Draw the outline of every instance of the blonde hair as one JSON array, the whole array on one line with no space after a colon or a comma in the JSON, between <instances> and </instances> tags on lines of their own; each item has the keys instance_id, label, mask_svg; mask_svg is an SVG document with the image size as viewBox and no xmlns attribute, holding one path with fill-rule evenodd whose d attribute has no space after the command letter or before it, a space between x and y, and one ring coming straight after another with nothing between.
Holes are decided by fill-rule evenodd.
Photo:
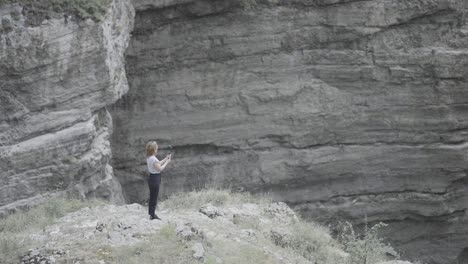
<instances>
[{"instance_id":1,"label":"blonde hair","mask_svg":"<svg viewBox=\"0 0 468 264\"><path fill-rule=\"evenodd\" d=\"M146 144L146 153L147 157L148 157L154 154L155 152L158 148L157 142L155 141L151 141Z\"/></svg>"}]
</instances>

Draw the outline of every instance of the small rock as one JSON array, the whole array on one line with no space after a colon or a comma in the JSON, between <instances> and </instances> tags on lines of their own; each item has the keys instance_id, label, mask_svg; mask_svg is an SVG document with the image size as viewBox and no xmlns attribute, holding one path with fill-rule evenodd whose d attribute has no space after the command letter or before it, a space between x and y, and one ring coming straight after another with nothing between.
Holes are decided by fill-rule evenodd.
<instances>
[{"instance_id":1,"label":"small rock","mask_svg":"<svg viewBox=\"0 0 468 264\"><path fill-rule=\"evenodd\" d=\"M131 227L131 226L121 222L120 221L117 225L117 227L123 230L130 229Z\"/></svg>"},{"instance_id":2,"label":"small rock","mask_svg":"<svg viewBox=\"0 0 468 264\"><path fill-rule=\"evenodd\" d=\"M144 207L139 204L135 203L132 204L126 205L124 207L129 209L138 211L142 209Z\"/></svg>"},{"instance_id":3,"label":"small rock","mask_svg":"<svg viewBox=\"0 0 468 264\"><path fill-rule=\"evenodd\" d=\"M221 258L217 257L215 257L215 260L217 264L222 264L223 262Z\"/></svg>"},{"instance_id":4,"label":"small rock","mask_svg":"<svg viewBox=\"0 0 468 264\"><path fill-rule=\"evenodd\" d=\"M204 257L204 252L205 252L202 244L197 242L192 247L193 257L198 260L203 261Z\"/></svg>"},{"instance_id":5,"label":"small rock","mask_svg":"<svg viewBox=\"0 0 468 264\"><path fill-rule=\"evenodd\" d=\"M116 231L109 231L107 235L108 240L113 244L121 244L125 242L125 235L120 232Z\"/></svg>"},{"instance_id":6,"label":"small rock","mask_svg":"<svg viewBox=\"0 0 468 264\"><path fill-rule=\"evenodd\" d=\"M106 225L103 223L98 223L96 226L96 230L100 232L103 232L104 228L105 230Z\"/></svg>"},{"instance_id":7,"label":"small rock","mask_svg":"<svg viewBox=\"0 0 468 264\"><path fill-rule=\"evenodd\" d=\"M29 256L34 257L39 255L40 253L38 250L34 249L32 249L31 251L30 249Z\"/></svg>"},{"instance_id":8,"label":"small rock","mask_svg":"<svg viewBox=\"0 0 468 264\"><path fill-rule=\"evenodd\" d=\"M271 215L282 222L297 222L298 220L297 216L293 210L286 204L282 202L277 202L279 203L273 203L268 206L265 210L265 212Z\"/></svg>"},{"instance_id":9,"label":"small rock","mask_svg":"<svg viewBox=\"0 0 468 264\"><path fill-rule=\"evenodd\" d=\"M248 236L251 237L256 237L255 230L251 229L243 229L242 232Z\"/></svg>"},{"instance_id":10,"label":"small rock","mask_svg":"<svg viewBox=\"0 0 468 264\"><path fill-rule=\"evenodd\" d=\"M49 259L49 263L54 264L52 263L56 263L56 258L53 256L49 256L48 261Z\"/></svg>"},{"instance_id":11,"label":"small rock","mask_svg":"<svg viewBox=\"0 0 468 264\"><path fill-rule=\"evenodd\" d=\"M210 203L208 203L200 208L199 211L200 212L206 215L210 218L212 219L218 216L221 216L225 214L223 211L218 208L214 206Z\"/></svg>"},{"instance_id":12,"label":"small rock","mask_svg":"<svg viewBox=\"0 0 468 264\"><path fill-rule=\"evenodd\" d=\"M280 229L272 229L270 232L270 236L272 241L277 245L284 248L290 245L291 244L291 240L290 235L287 231Z\"/></svg>"},{"instance_id":13,"label":"small rock","mask_svg":"<svg viewBox=\"0 0 468 264\"><path fill-rule=\"evenodd\" d=\"M205 236L203 232L199 228L190 223L177 222L176 225L176 235L177 235L188 241L195 239L200 239L204 240Z\"/></svg>"}]
</instances>

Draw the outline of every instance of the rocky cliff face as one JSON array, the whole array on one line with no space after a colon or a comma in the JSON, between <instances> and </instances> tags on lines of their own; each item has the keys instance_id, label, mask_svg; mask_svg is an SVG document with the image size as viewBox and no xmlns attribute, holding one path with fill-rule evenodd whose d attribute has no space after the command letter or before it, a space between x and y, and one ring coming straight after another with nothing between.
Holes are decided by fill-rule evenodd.
<instances>
[{"instance_id":1,"label":"rocky cliff face","mask_svg":"<svg viewBox=\"0 0 468 264\"><path fill-rule=\"evenodd\" d=\"M154 138L160 143L162 155L168 143L175 147L175 159L163 176L163 194L211 185L219 185L256 192L270 192L279 200L285 201L309 217L322 219L345 218L361 224L366 219L391 223L388 230L394 244L407 255L431 263L466 262L467 229L468 113L468 26L466 0L426 0L416 1L384 0L258 1L257 9L245 11L237 1L220 0L214 1L134 1L137 11L134 31L126 56L130 90L112 109L114 132L112 137L113 167L129 201L146 200L144 143Z\"/></svg>"},{"instance_id":2,"label":"rocky cliff face","mask_svg":"<svg viewBox=\"0 0 468 264\"><path fill-rule=\"evenodd\" d=\"M20 4L5 4L1 6L0 15L2 22L0 35L0 213L4 213L10 209L23 205L30 205L45 195L67 192L84 197L103 197L118 203L123 201L120 184L113 175L113 169L109 163L111 156L109 137L112 132L112 121L106 107L112 104L128 90L123 54L128 45L129 33L133 26L134 11L132 5L127 1L116 0L111 3L102 21L98 22L89 19L83 20L61 15L57 17L34 17L34 12L25 12Z\"/></svg>"},{"instance_id":3,"label":"rocky cliff face","mask_svg":"<svg viewBox=\"0 0 468 264\"><path fill-rule=\"evenodd\" d=\"M463 0L291 0L257 0L257 9L244 11L241 0L133 0L136 11L135 29L124 58L135 14L129 0L114 0L102 21L80 20L59 16L46 19L24 11L19 4L1 5L0 15L0 214L18 206L31 204L46 195L67 192L83 197L103 197L118 203L146 200L144 143L154 138L160 143L162 155L168 143L175 147L175 160L164 174L162 195L209 185L224 186L255 192L269 192L278 200L285 201L306 216L324 221L343 217L356 223L382 221L389 223L388 236L404 255L431 263L468 262L467 172L468 168L468 35L467 2Z\"/></svg>"}]
</instances>

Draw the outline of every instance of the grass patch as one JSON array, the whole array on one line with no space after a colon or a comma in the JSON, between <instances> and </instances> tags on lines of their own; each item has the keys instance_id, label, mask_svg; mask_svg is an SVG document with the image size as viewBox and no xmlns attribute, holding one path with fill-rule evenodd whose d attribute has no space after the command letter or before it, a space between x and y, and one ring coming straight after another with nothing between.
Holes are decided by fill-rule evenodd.
<instances>
[{"instance_id":1,"label":"grass patch","mask_svg":"<svg viewBox=\"0 0 468 264\"><path fill-rule=\"evenodd\" d=\"M176 236L175 225L171 224L167 224L160 229L159 232L149 237L147 241L143 241L132 246L127 246L103 249L105 250L100 253L101 257L105 251L106 252L105 257L100 259L111 263L134 264L159 263L163 264L182 263L194 263L188 243Z\"/></svg>"},{"instance_id":2,"label":"grass patch","mask_svg":"<svg viewBox=\"0 0 468 264\"><path fill-rule=\"evenodd\" d=\"M346 253L343 252L339 243L331 237L329 230L315 223L302 221L299 221L294 223L288 228L290 232L283 235L272 236L273 241L275 244L285 248L289 248L306 259L318 264L348 264L346 257Z\"/></svg>"},{"instance_id":3,"label":"grass patch","mask_svg":"<svg viewBox=\"0 0 468 264\"><path fill-rule=\"evenodd\" d=\"M388 225L382 223L378 223L368 229L367 221L365 227L363 234L359 235L355 232L353 226L347 221L343 226L339 238L345 249L350 255L350 263L355 264L371 264L388 260L388 256L392 256L399 259L399 255L391 246L384 243L382 238L378 236L379 230Z\"/></svg>"},{"instance_id":4,"label":"grass patch","mask_svg":"<svg viewBox=\"0 0 468 264\"><path fill-rule=\"evenodd\" d=\"M247 263L264 264L268 264L277 263L276 259L272 257L261 249L256 247L253 245L245 244L229 241L214 240L212 244L213 248L210 250L213 254L221 259L223 263L230 264ZM214 255L207 255L207 263L216 263Z\"/></svg>"},{"instance_id":5,"label":"grass patch","mask_svg":"<svg viewBox=\"0 0 468 264\"><path fill-rule=\"evenodd\" d=\"M263 205L271 203L272 199L267 195L260 196L251 194L246 192L242 193L234 193L229 190L219 189L204 189L204 190L188 192L189 193L179 193L171 195L168 199L162 202L162 207L166 208L177 209L191 209L189 208L197 209L206 204L210 203L215 206L222 206L235 204L250 203L255 203L259 205Z\"/></svg>"},{"instance_id":6,"label":"grass patch","mask_svg":"<svg viewBox=\"0 0 468 264\"><path fill-rule=\"evenodd\" d=\"M33 229L40 229L54 223L56 219L61 217L68 213L73 212L85 207L93 207L99 205L105 204L105 202L100 200L79 200L60 198L50 198L43 203L26 211L19 211L4 218L5 219L0 219L0 232L19 233Z\"/></svg>"},{"instance_id":7,"label":"grass patch","mask_svg":"<svg viewBox=\"0 0 468 264\"><path fill-rule=\"evenodd\" d=\"M50 198L43 203L26 211L19 211L0 220L0 263L14 263L18 262L20 256L29 248L35 246L34 242L28 239L24 239L31 230L39 230L54 223L59 218L70 212L73 212L85 207L90 207L102 204L105 202L98 200L85 200L85 201L60 198Z\"/></svg>"},{"instance_id":8,"label":"grass patch","mask_svg":"<svg viewBox=\"0 0 468 264\"><path fill-rule=\"evenodd\" d=\"M9 233L0 233L0 263L19 263L21 255L25 253L25 251L33 244L27 240L18 239L15 234Z\"/></svg>"},{"instance_id":9,"label":"grass patch","mask_svg":"<svg viewBox=\"0 0 468 264\"><path fill-rule=\"evenodd\" d=\"M233 223L238 226L242 229L249 229L260 230L260 220L258 216L252 216L238 215L234 215L233 219Z\"/></svg>"}]
</instances>

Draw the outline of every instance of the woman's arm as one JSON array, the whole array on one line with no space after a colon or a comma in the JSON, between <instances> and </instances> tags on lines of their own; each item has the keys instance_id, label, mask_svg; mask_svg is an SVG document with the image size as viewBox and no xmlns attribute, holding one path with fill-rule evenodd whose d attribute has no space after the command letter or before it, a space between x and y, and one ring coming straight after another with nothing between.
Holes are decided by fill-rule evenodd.
<instances>
[{"instance_id":1,"label":"woman's arm","mask_svg":"<svg viewBox=\"0 0 468 264\"><path fill-rule=\"evenodd\" d=\"M168 159L171 159L172 155L173 154L170 154L168 155L162 160L160 165L162 166L163 165L167 162Z\"/></svg>"},{"instance_id":2,"label":"woman's arm","mask_svg":"<svg viewBox=\"0 0 468 264\"><path fill-rule=\"evenodd\" d=\"M169 156L164 159L162 160L164 161L157 163L159 162L154 163L155 167L157 171L162 172L165 168L170 162L171 161L171 157Z\"/></svg>"},{"instance_id":3,"label":"woman's arm","mask_svg":"<svg viewBox=\"0 0 468 264\"><path fill-rule=\"evenodd\" d=\"M168 156L166 156L160 163L161 166L165 164L168 158Z\"/></svg>"}]
</instances>

